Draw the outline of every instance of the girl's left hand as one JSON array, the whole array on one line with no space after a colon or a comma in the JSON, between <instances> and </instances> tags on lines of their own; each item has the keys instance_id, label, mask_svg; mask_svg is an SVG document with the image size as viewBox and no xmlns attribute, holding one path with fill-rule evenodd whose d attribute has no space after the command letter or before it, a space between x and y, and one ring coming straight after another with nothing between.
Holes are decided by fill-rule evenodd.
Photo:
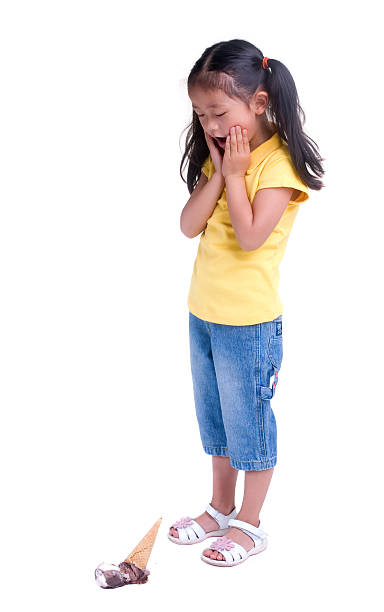
<instances>
[{"instance_id":1,"label":"girl's left hand","mask_svg":"<svg viewBox=\"0 0 384 612\"><path fill-rule=\"evenodd\" d=\"M249 142L247 136L247 130L241 130L240 126L235 126L230 128L230 136L227 137L222 165L222 175L226 178L229 176L244 176L249 166L251 160Z\"/></svg>"}]
</instances>

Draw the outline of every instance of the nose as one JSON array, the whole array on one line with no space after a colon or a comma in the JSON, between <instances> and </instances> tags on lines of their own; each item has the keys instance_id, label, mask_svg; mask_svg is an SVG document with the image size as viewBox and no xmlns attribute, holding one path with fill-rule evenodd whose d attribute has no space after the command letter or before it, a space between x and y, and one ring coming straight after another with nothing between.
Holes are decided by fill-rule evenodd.
<instances>
[{"instance_id":1,"label":"nose","mask_svg":"<svg viewBox=\"0 0 384 612\"><path fill-rule=\"evenodd\" d=\"M217 126L217 121L212 120L208 120L205 126L206 131L210 134L213 135L215 132L216 134Z\"/></svg>"}]
</instances>

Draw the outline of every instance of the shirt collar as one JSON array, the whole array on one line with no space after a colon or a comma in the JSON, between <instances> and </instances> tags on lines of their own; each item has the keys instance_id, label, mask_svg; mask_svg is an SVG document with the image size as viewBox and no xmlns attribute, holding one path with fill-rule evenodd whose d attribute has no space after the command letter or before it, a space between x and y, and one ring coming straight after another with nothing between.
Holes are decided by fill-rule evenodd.
<instances>
[{"instance_id":1,"label":"shirt collar","mask_svg":"<svg viewBox=\"0 0 384 612\"><path fill-rule=\"evenodd\" d=\"M277 130L275 132L272 136L257 147L250 153L251 158L249 166L246 172L247 175L251 174L255 169L265 158L268 155L275 150L282 146L283 142ZM269 121L270 126L274 129L276 129L276 126L273 122Z\"/></svg>"}]
</instances>

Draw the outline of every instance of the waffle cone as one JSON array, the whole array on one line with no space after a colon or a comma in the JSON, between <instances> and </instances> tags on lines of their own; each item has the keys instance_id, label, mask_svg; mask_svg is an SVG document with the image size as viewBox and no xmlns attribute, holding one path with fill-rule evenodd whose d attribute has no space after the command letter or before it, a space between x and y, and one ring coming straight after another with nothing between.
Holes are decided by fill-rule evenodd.
<instances>
[{"instance_id":1,"label":"waffle cone","mask_svg":"<svg viewBox=\"0 0 384 612\"><path fill-rule=\"evenodd\" d=\"M161 516L157 521L129 555L125 560L126 563L134 563L135 566L141 569L145 569L147 565L157 534L162 518Z\"/></svg>"}]
</instances>

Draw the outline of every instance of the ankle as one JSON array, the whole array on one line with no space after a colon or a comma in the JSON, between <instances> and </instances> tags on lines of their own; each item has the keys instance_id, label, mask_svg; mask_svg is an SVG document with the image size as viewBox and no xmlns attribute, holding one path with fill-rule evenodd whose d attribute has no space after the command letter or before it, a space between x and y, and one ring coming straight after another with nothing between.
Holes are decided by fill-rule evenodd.
<instances>
[{"instance_id":1,"label":"ankle","mask_svg":"<svg viewBox=\"0 0 384 612\"><path fill-rule=\"evenodd\" d=\"M212 507L219 511L220 512L225 515L227 515L233 511L235 507L235 503L230 501L229 505L226 501L222 502L213 500L210 503Z\"/></svg>"},{"instance_id":2,"label":"ankle","mask_svg":"<svg viewBox=\"0 0 384 612\"><path fill-rule=\"evenodd\" d=\"M241 520L245 522L247 522L257 527L258 527L260 523L260 519L259 516L251 516L244 514L242 516L241 511L240 511L236 517L237 520Z\"/></svg>"}]
</instances>

